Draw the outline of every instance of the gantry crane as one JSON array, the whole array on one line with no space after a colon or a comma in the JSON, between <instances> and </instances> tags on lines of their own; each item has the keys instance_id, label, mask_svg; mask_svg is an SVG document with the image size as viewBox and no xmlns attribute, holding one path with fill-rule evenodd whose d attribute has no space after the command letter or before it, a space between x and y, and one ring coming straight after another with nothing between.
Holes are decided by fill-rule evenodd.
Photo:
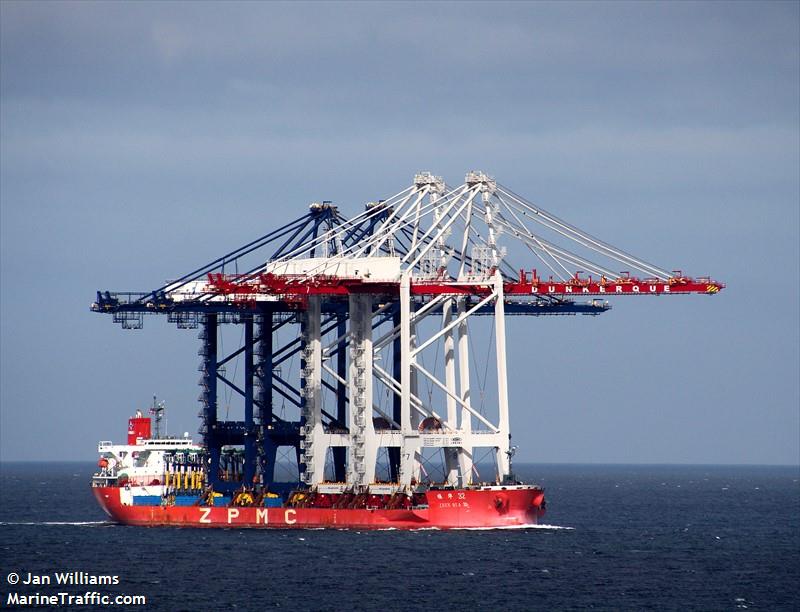
<instances>
[{"instance_id":1,"label":"gantry crane","mask_svg":"<svg viewBox=\"0 0 800 612\"><path fill-rule=\"evenodd\" d=\"M427 172L416 175L411 186L388 199L367 204L363 212L348 220L330 201L311 205L307 214L149 293L99 292L91 310L111 314L125 329L141 329L145 314L164 314L180 328L200 329L202 438L208 454L208 479L217 491L256 484L274 489L277 448L288 445L297 452L298 480L309 486L368 486L381 479L375 471L379 454L383 450L388 470L381 480L400 487L425 478L425 452L441 455L445 482L463 487L476 479L475 450L487 448L494 458L496 483L512 477L506 359L505 315L598 315L611 308L604 298L625 295L717 294L725 285L706 277L694 278L655 266L598 239L529 202L481 172L470 172L456 188ZM496 403L478 407L474 397L476 351L472 348L470 322L477 316L491 316ZM218 408L219 382L243 398L244 420L222 420ZM243 345L222 356L217 336L221 324L243 325ZM503 236L532 257L530 266L518 269L509 264ZM228 460L222 449L242 448L236 479L224 475ZM238 357L244 360L242 385L228 378L224 365ZM296 406L296 419L276 415L277 399ZM294 339L280 343L277 333L288 326L299 328ZM286 376L282 366L298 355L301 366Z\"/></svg>"}]
</instances>

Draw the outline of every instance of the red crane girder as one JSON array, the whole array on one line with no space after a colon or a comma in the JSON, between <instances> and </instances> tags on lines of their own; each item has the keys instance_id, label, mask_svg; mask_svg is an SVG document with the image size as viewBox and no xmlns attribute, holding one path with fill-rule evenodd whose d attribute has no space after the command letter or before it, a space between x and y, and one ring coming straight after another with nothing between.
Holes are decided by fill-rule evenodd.
<instances>
[{"instance_id":1,"label":"red crane girder","mask_svg":"<svg viewBox=\"0 0 800 612\"><path fill-rule=\"evenodd\" d=\"M539 279L534 271L530 276L521 270L519 281L504 283L504 294L511 296L544 295L561 296L580 295L595 296L632 295L715 294L725 288L724 284L706 277L696 278L677 276L666 279L648 278L642 279L626 276L612 280L574 277L568 281ZM235 299L249 301L258 295L293 296L323 295L330 296L346 296L353 293L399 294L399 282L377 281L360 278L346 278L323 275L278 275L270 273L254 275L227 275L219 273L209 273L207 289L210 293L231 296ZM439 295L446 294L484 296L490 294L493 288L493 282L462 282L445 279L425 280L412 279L410 289L412 295Z\"/></svg>"}]
</instances>

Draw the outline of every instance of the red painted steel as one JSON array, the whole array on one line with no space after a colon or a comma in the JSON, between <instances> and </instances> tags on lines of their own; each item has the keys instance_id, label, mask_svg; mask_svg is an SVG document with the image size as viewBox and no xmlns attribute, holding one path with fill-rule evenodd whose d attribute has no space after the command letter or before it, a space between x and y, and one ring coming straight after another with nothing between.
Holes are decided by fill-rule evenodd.
<instances>
[{"instance_id":1,"label":"red painted steel","mask_svg":"<svg viewBox=\"0 0 800 612\"><path fill-rule=\"evenodd\" d=\"M572 278L568 281L542 280L532 274L530 278L522 271L519 281L504 283L504 293L509 296L548 295L566 296L575 295L598 296L631 295L710 294L715 294L725 288L724 284L709 278L672 277L666 280L650 278L642 279L627 276L617 280ZM363 293L397 295L399 291L399 283L327 276L282 275L268 274L245 276L208 274L208 292L231 296L235 299L251 300L258 294L298 297L312 295L346 296L352 293ZM412 280L410 290L413 295L434 295L447 294L485 296L492 292L492 283L468 283L446 280Z\"/></svg>"},{"instance_id":2,"label":"red painted steel","mask_svg":"<svg viewBox=\"0 0 800 612\"><path fill-rule=\"evenodd\" d=\"M296 507L264 508L260 507L166 506L141 506L125 505L120 501L120 487L94 487L93 491L97 501L110 518L122 524L148 526L269 528L350 528L354 529L487 528L533 525L544 515L544 492L537 487L511 488L505 490L494 488L454 490L432 490L427 493L428 508L393 509Z\"/></svg>"}]
</instances>

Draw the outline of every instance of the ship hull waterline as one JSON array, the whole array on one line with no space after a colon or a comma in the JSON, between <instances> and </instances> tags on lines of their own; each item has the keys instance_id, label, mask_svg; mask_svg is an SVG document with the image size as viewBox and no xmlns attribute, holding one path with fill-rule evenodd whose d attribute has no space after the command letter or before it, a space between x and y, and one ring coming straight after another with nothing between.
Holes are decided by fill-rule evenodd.
<instances>
[{"instance_id":1,"label":"ship hull waterline","mask_svg":"<svg viewBox=\"0 0 800 612\"><path fill-rule=\"evenodd\" d=\"M425 508L399 509L364 508L274 507L159 506L140 506L123 504L121 497L122 487L94 487L93 492L100 506L113 521L124 525L211 528L258 528L291 529L327 528L338 529L411 529L436 528L440 529L521 527L535 525L544 513L543 493L541 489L527 488L520 490L445 490L428 492L429 506Z\"/></svg>"}]
</instances>

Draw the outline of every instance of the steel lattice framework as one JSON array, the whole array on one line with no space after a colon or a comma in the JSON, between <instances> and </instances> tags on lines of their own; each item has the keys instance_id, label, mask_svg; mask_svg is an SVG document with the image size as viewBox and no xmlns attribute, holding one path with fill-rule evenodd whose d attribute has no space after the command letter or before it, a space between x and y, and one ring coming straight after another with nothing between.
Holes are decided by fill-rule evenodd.
<instances>
[{"instance_id":1,"label":"steel lattice framework","mask_svg":"<svg viewBox=\"0 0 800 612\"><path fill-rule=\"evenodd\" d=\"M98 292L92 311L111 314L125 329L140 329L146 314L164 314L180 328L200 328L202 437L209 456L209 483L219 491L256 483L275 488L276 452L283 445L296 449L300 480L309 486L374 486L379 453L384 450L388 471L383 480L391 487L404 487L425 477L425 453L434 450L442 457L444 480L462 487L474 481L475 449L486 448L494 455L496 482L511 478L511 457L506 360L505 315L598 315L609 309L605 296L718 293L725 285L707 278L692 278L660 268L608 244L522 198L482 172L469 172L461 185L452 188L430 173L417 174L411 186L388 199L368 203L362 213L348 220L329 202L311 205L305 215L149 293ZM476 406L473 395L476 354L471 348L470 322L476 316L491 316L496 401L488 412ZM218 400L220 382L244 399L243 421L220 420ZM229 355L220 355L218 336L221 324L243 325L243 344ZM231 459L222 452L228 446L242 448L238 481L221 480ZM536 262L536 268L514 268L501 238ZM238 357L244 360L244 384L238 385L226 375L225 364ZM278 399L297 407L297 420L278 417L274 408ZM281 367L298 355L301 365L292 380ZM278 331L292 325L299 331L291 341L279 343ZM442 372L425 365L425 355L442 361ZM385 406L378 396L391 398Z\"/></svg>"}]
</instances>

